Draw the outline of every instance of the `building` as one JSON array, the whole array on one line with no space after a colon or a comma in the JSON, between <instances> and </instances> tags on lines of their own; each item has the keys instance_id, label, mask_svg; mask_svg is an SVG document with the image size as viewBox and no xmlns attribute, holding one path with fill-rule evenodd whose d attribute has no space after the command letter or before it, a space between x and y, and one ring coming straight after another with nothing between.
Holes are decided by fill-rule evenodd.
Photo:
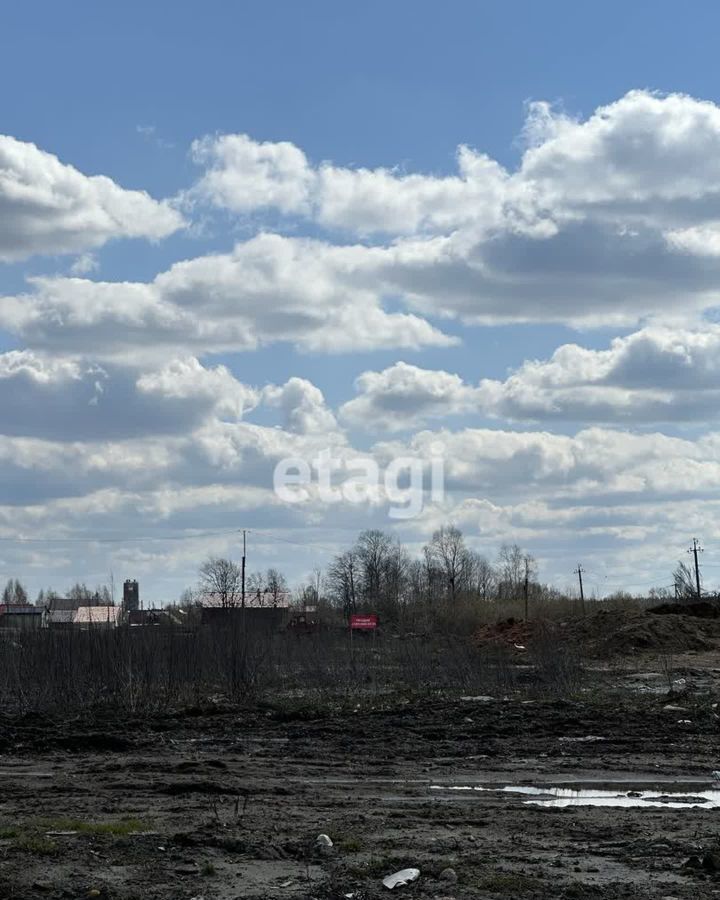
<instances>
[{"instance_id":1,"label":"building","mask_svg":"<svg viewBox=\"0 0 720 900\"><path fill-rule=\"evenodd\" d=\"M137 581L128 579L124 581L123 590L123 608L130 613L140 609L139 590L139 585Z\"/></svg>"},{"instance_id":2,"label":"building","mask_svg":"<svg viewBox=\"0 0 720 900\"><path fill-rule=\"evenodd\" d=\"M226 608L213 606L214 607L203 607L201 611L201 621L202 625L224 628L241 628L254 633L265 633L283 630L287 624L291 613L290 609L285 607L255 607L251 606Z\"/></svg>"},{"instance_id":3,"label":"building","mask_svg":"<svg viewBox=\"0 0 720 900\"><path fill-rule=\"evenodd\" d=\"M76 608L66 609L60 609L47 609L45 623L46 627L54 629L59 628L68 628L72 627Z\"/></svg>"},{"instance_id":4,"label":"building","mask_svg":"<svg viewBox=\"0 0 720 900\"><path fill-rule=\"evenodd\" d=\"M145 626L185 627L194 624L198 617L191 614L195 611L183 608L170 606L166 608L142 609L127 612L127 624L132 627Z\"/></svg>"},{"instance_id":5,"label":"building","mask_svg":"<svg viewBox=\"0 0 720 900\"><path fill-rule=\"evenodd\" d=\"M42 629L44 622L45 608L26 604L0 604L0 628L22 631L30 631Z\"/></svg>"},{"instance_id":6,"label":"building","mask_svg":"<svg viewBox=\"0 0 720 900\"><path fill-rule=\"evenodd\" d=\"M82 628L99 627L117 627L120 622L120 617L121 611L120 607L110 606L80 606L74 613L72 622L73 626Z\"/></svg>"},{"instance_id":7,"label":"building","mask_svg":"<svg viewBox=\"0 0 720 900\"><path fill-rule=\"evenodd\" d=\"M275 593L268 591L247 591L244 602L244 609L253 609L257 608L268 609L272 608L279 609L288 609L292 606L290 593L286 591ZM218 595L211 592L203 592L199 598L200 605L204 608L223 608L222 600ZM239 594L227 608L243 608Z\"/></svg>"}]
</instances>

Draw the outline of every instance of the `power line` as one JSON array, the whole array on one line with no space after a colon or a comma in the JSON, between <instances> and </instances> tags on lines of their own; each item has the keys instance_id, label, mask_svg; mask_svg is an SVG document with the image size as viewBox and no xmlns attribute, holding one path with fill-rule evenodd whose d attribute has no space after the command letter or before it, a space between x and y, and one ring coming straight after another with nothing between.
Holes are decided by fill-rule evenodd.
<instances>
[{"instance_id":1,"label":"power line","mask_svg":"<svg viewBox=\"0 0 720 900\"><path fill-rule=\"evenodd\" d=\"M197 532L179 535L156 535L113 537L71 537L49 538L33 538L0 536L0 542L9 543L21 543L37 544L56 543L60 544L73 543L91 544L96 543L129 543L153 541L175 541L192 540L198 538L221 536L225 536L239 533L239 529L224 531Z\"/></svg>"}]
</instances>

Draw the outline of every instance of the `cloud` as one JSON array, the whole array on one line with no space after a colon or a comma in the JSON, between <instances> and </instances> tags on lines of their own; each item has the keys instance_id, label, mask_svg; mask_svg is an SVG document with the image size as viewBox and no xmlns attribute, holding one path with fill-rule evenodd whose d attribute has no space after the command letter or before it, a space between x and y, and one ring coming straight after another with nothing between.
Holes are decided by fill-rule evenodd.
<instances>
[{"instance_id":1,"label":"cloud","mask_svg":"<svg viewBox=\"0 0 720 900\"><path fill-rule=\"evenodd\" d=\"M465 146L457 148L458 175L446 177L401 172L395 169L342 168L328 163L313 167L301 149L288 142L261 143L244 134L207 137L192 144L192 155L195 162L207 169L188 195L188 199L199 199L241 214L266 209L276 209L285 214L313 218L324 226L365 234L379 233L402 234L441 230L481 221L490 226L502 222L502 207L508 191L508 175L499 164Z\"/></svg>"},{"instance_id":2,"label":"cloud","mask_svg":"<svg viewBox=\"0 0 720 900\"><path fill-rule=\"evenodd\" d=\"M287 507L271 491L274 463L288 455L312 460L333 441L334 455L348 460L369 455L382 467L398 456L416 456L427 466L439 443L445 446L446 498L428 505L419 519L404 524L404 537L424 540L437 525L454 520L466 530L470 544L493 550L501 540L518 540L538 552L547 546L552 554L581 539L596 557L634 554L646 562L672 542L683 548L688 529L702 526L706 539L718 533L714 521L720 509L720 435L712 433L691 441L658 434L637 435L622 429L586 428L574 436L492 429L426 430L401 441L383 442L364 452L354 449L337 433L295 433L287 429L211 417L191 432L130 438L65 441L26 437L0 436L0 537L118 538L118 549L82 544L82 573L88 573L91 558L106 572L109 558L124 560L121 571L140 576L157 591L168 583L157 576L157 566L166 553L187 584L199 559L227 543L220 537L208 540L192 539L196 532L252 527L272 529L270 534L301 531L317 556L317 530L331 529L332 543L350 541L362 527L389 527L387 499L379 492L360 505L324 503L315 490L308 505ZM147 558L137 557L127 536L145 537ZM8 545L4 560L23 558L23 547ZM188 542L163 541L166 534L187 534ZM554 572L545 564L542 575L549 578ZM305 388L298 393L305 398L313 392Z\"/></svg>"},{"instance_id":3,"label":"cloud","mask_svg":"<svg viewBox=\"0 0 720 900\"><path fill-rule=\"evenodd\" d=\"M400 430L415 426L434 418L441 418L474 410L477 405L476 391L472 387L465 385L460 377L443 371L429 370L402 362L397 363L381 372L367 371L360 375L354 383L359 396L343 404L340 409L342 419L355 426L375 430Z\"/></svg>"},{"instance_id":4,"label":"cloud","mask_svg":"<svg viewBox=\"0 0 720 900\"><path fill-rule=\"evenodd\" d=\"M194 161L208 169L194 190L197 195L237 212L248 212L258 209L274 207L285 213L301 213L308 209L308 197L313 177L304 153L290 142L258 142L243 134L202 138L192 143L191 154Z\"/></svg>"},{"instance_id":5,"label":"cloud","mask_svg":"<svg viewBox=\"0 0 720 900\"><path fill-rule=\"evenodd\" d=\"M620 505L626 502L660 503L671 497L689 495L701 490L714 498L720 490L720 444L717 433L709 433L696 440L671 437L658 432L638 434L622 429L589 427L572 436L540 431L522 432L487 428L473 429L422 431L405 440L382 442L375 445L372 451L380 461L408 455L424 461L426 466L442 444L445 459L446 485L451 495L457 497L469 494L498 503L508 502L511 498L530 497L563 507L603 502Z\"/></svg>"},{"instance_id":6,"label":"cloud","mask_svg":"<svg viewBox=\"0 0 720 900\"><path fill-rule=\"evenodd\" d=\"M676 308L678 295L692 312L718 304L720 203L720 107L682 94L663 95L633 90L615 102L600 107L584 120L573 118L543 102L530 104L524 133L527 144L516 171L510 171L471 147L458 147L456 174L444 176L382 168L343 167L327 162L312 164L301 149L289 143L257 143L245 134L208 137L195 145L195 160L207 168L190 193L194 198L243 214L273 210L363 238L374 233L395 238L390 244L352 248L357 261L352 279L425 315L447 315L473 325L518 322L561 322L586 327L608 324L626 327Z\"/></svg>"},{"instance_id":7,"label":"cloud","mask_svg":"<svg viewBox=\"0 0 720 900\"><path fill-rule=\"evenodd\" d=\"M406 305L423 315L457 317L467 324L490 325L513 323L559 323L580 327L630 327L650 316L676 315L680 295L688 315L717 306L720 281L720 260L707 256L697 258L670 248L662 234L647 228L628 231L617 227L583 220L569 222L552 235L543 236L506 232L487 239L459 232L451 236L394 243L382 257L377 256L376 276L386 290L403 298Z\"/></svg>"},{"instance_id":8,"label":"cloud","mask_svg":"<svg viewBox=\"0 0 720 900\"><path fill-rule=\"evenodd\" d=\"M478 397L486 412L505 419L545 421L564 420L585 422L668 423L691 422L704 423L720 416L720 355L720 326L708 324L701 331L653 326L612 341L609 350L589 350L574 344L562 345L548 361L527 361L504 382L483 380L478 389Z\"/></svg>"},{"instance_id":9,"label":"cloud","mask_svg":"<svg viewBox=\"0 0 720 900\"><path fill-rule=\"evenodd\" d=\"M531 143L523 157L518 176L535 190L544 206L575 213L590 211L612 217L632 215L661 222L667 218L707 219L720 217L720 108L713 103L677 93L666 95L635 89L615 102L600 107L584 122L555 111L548 103L531 103L526 131Z\"/></svg>"},{"instance_id":10,"label":"cloud","mask_svg":"<svg viewBox=\"0 0 720 900\"><path fill-rule=\"evenodd\" d=\"M192 145L193 160L206 169L191 194L240 214L273 207L284 214L305 215L328 227L340 227L359 233L416 234L420 232L448 233L460 227L508 228L521 223L559 222L585 214L613 221L630 217L654 223L720 219L720 107L682 94L663 95L635 89L613 103L599 107L584 121L569 116L545 102L530 103L524 133L527 145L517 171L510 172L487 156L462 144L457 150L457 175L440 176L383 168L341 167L328 162L313 165L301 149L289 142L261 143L244 134L208 136Z\"/></svg>"},{"instance_id":11,"label":"cloud","mask_svg":"<svg viewBox=\"0 0 720 900\"><path fill-rule=\"evenodd\" d=\"M215 416L238 420L259 402L258 392L236 380L226 367L205 368L194 358L175 359L160 368L142 372L129 366L100 364L85 358L51 357L28 351L10 351L0 355L0 431L4 434L69 442L125 439L153 435L183 434L196 429Z\"/></svg>"},{"instance_id":12,"label":"cloud","mask_svg":"<svg viewBox=\"0 0 720 900\"><path fill-rule=\"evenodd\" d=\"M271 343L286 342L304 350L333 353L398 347L449 346L457 342L415 314L385 311L382 294L366 283L362 270L369 252L364 248L337 247L309 239L295 239L263 234L236 246L232 253L208 256L177 263L150 283L115 283L56 277L31 279L34 292L1 299L0 326L19 335L32 346L80 354L90 344L99 357L128 356L144 358L156 355L252 350Z\"/></svg>"},{"instance_id":13,"label":"cloud","mask_svg":"<svg viewBox=\"0 0 720 900\"><path fill-rule=\"evenodd\" d=\"M89 274L95 271L100 267L97 259L93 253L83 253L73 261L70 267L70 274L74 276L80 276Z\"/></svg>"},{"instance_id":14,"label":"cloud","mask_svg":"<svg viewBox=\"0 0 720 900\"><path fill-rule=\"evenodd\" d=\"M349 424L373 430L404 431L434 420L460 415L490 417L519 422L602 422L614 424L706 423L720 416L720 325L708 323L700 330L650 326L624 337L613 339L608 350L591 350L572 343L560 346L548 360L528 360L504 380L482 379L475 385L464 382L459 376L440 370L430 370L400 362L380 372L366 371L354 383L359 395L341 406L340 417Z\"/></svg>"},{"instance_id":15,"label":"cloud","mask_svg":"<svg viewBox=\"0 0 720 900\"><path fill-rule=\"evenodd\" d=\"M92 249L117 236L161 237L184 224L173 206L101 178L87 177L31 145L0 139L0 258L11 261L35 253L72 253L71 277L34 277L25 291L0 298L0 324L24 349L0 354L0 535L132 535L243 527L301 528L310 542L317 529L330 529L332 545L368 526L389 527L386 497L375 491L365 504L328 506L314 490L308 506L288 508L271 491L273 468L286 455L313 459L329 445L343 459L371 457L384 467L396 456L416 456L427 465L439 441L445 445L447 495L397 532L420 540L444 521L458 521L474 546L518 539L546 558L544 578L566 545L664 567L692 528L719 540L720 435L712 431L692 439L633 431L660 423L717 422L720 327L701 314L718 306L720 279L720 108L688 97L634 91L580 119L544 103L530 105L521 160L513 171L470 147L460 147L450 174L311 161L300 147L233 134L206 138L193 145L193 158L202 168L197 183L175 202L190 218L227 209L249 230L278 222L292 237L260 231L231 250L179 261L147 282L92 280ZM282 384L245 384L227 368L207 361L212 355L257 350L260 373L288 346L306 353L340 354L395 349L402 355L426 347L449 347L473 333L447 323L454 320L471 327L523 322L635 329L598 350L568 342L547 359L528 360L502 378L467 381L455 373L402 362L362 374L335 418L319 387L297 374ZM142 550L120 545L123 560L150 579L167 564L188 582L199 558L214 547L193 538L184 549ZM473 416L524 423L524 429L469 427ZM375 428L408 433L366 449L367 434ZM83 560L96 557L107 572L107 558L82 544ZM577 433L551 433L558 422L579 424ZM27 558L14 550L2 562ZM364 449L351 446L355 432Z\"/></svg>"},{"instance_id":16,"label":"cloud","mask_svg":"<svg viewBox=\"0 0 720 900\"><path fill-rule=\"evenodd\" d=\"M157 201L143 191L123 189L106 176L87 176L30 143L24 143L12 137L0 135L0 261L10 262L38 254L78 253L99 246L114 238L142 238L158 241L184 226L182 215L165 202Z\"/></svg>"},{"instance_id":17,"label":"cloud","mask_svg":"<svg viewBox=\"0 0 720 900\"><path fill-rule=\"evenodd\" d=\"M322 393L315 385L303 378L293 377L282 386L267 386L261 394L266 404L282 409L285 416L284 427L292 432L300 434L325 434L336 431L338 427L333 413L327 407Z\"/></svg>"},{"instance_id":18,"label":"cloud","mask_svg":"<svg viewBox=\"0 0 720 900\"><path fill-rule=\"evenodd\" d=\"M234 527L243 516L270 517L275 527L331 527L334 533L371 526L388 527L386 497L371 494L361 506L345 503L327 505L313 490L307 506L284 506L271 490L273 465L285 456L300 456L311 462L328 444L325 435L298 435L281 429L242 422L210 422L189 435L116 441L62 442L23 438L0 437L0 480L5 506L0 506L0 535L36 535L39 522L45 535L128 533L163 534L171 530ZM658 434L637 435L618 429L587 428L574 436L486 429L423 431L404 441L378 443L369 453L383 468L392 458L414 456L427 463L441 442L445 446L446 499L427 506L420 518L408 525L412 532L425 534L442 521L461 521L472 539L520 538L530 541L571 541L581 526L597 538L632 543L660 529L664 543L674 534L684 535L691 523L702 518L708 535L717 533L708 512L720 506L720 435L712 433L691 441ZM341 442L334 449L336 457L351 459L366 455ZM702 493L703 508L688 505Z\"/></svg>"}]
</instances>

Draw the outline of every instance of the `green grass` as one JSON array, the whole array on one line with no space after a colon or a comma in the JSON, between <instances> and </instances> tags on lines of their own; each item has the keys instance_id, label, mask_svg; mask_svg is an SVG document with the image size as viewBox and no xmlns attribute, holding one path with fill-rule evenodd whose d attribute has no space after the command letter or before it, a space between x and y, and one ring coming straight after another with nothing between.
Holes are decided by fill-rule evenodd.
<instances>
[{"instance_id":1,"label":"green grass","mask_svg":"<svg viewBox=\"0 0 720 900\"><path fill-rule=\"evenodd\" d=\"M125 819L107 822L94 822L71 818L59 818L57 819L42 819L15 826L0 826L0 840L10 841L12 849L38 856L55 856L59 851L59 845L52 835L45 832L75 832L80 835L124 837L147 829L146 824L137 819Z\"/></svg>"},{"instance_id":2,"label":"green grass","mask_svg":"<svg viewBox=\"0 0 720 900\"><path fill-rule=\"evenodd\" d=\"M214 865L211 861L205 861L200 868L200 872L201 876L212 876L216 874L216 869Z\"/></svg>"},{"instance_id":3,"label":"green grass","mask_svg":"<svg viewBox=\"0 0 720 900\"><path fill-rule=\"evenodd\" d=\"M14 842L14 848L27 853L30 853L36 856L53 856L57 854L58 850L58 844L49 838L44 836L35 834L21 833Z\"/></svg>"}]
</instances>

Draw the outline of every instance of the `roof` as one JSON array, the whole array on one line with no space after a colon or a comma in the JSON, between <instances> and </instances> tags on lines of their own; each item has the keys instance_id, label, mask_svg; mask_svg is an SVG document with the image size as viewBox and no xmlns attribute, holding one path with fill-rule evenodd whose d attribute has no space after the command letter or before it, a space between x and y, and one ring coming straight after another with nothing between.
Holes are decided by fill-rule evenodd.
<instances>
[{"instance_id":1,"label":"roof","mask_svg":"<svg viewBox=\"0 0 720 900\"><path fill-rule=\"evenodd\" d=\"M48 611L48 621L50 625L68 624L72 624L75 612L73 609L52 609Z\"/></svg>"},{"instance_id":2,"label":"roof","mask_svg":"<svg viewBox=\"0 0 720 900\"><path fill-rule=\"evenodd\" d=\"M78 607L73 616L73 624L80 625L86 624L91 625L96 625L109 624L116 625L120 614L120 607L109 606Z\"/></svg>"},{"instance_id":3,"label":"roof","mask_svg":"<svg viewBox=\"0 0 720 900\"><path fill-rule=\"evenodd\" d=\"M253 592L247 591L245 599L245 608L281 608L286 609L291 607L291 598L289 592L280 593L276 595L270 592ZM201 605L206 608L211 608L222 607L222 602L219 596L210 593L202 594ZM230 608L240 608L242 604L239 594Z\"/></svg>"},{"instance_id":4,"label":"roof","mask_svg":"<svg viewBox=\"0 0 720 900\"><path fill-rule=\"evenodd\" d=\"M36 607L29 604L0 604L0 615L4 614L17 615L42 615L44 610L40 607Z\"/></svg>"},{"instance_id":5,"label":"roof","mask_svg":"<svg viewBox=\"0 0 720 900\"><path fill-rule=\"evenodd\" d=\"M47 608L52 611L58 610L69 611L67 610L74 611L79 607L80 601L76 599L57 597L52 597L46 601Z\"/></svg>"}]
</instances>

